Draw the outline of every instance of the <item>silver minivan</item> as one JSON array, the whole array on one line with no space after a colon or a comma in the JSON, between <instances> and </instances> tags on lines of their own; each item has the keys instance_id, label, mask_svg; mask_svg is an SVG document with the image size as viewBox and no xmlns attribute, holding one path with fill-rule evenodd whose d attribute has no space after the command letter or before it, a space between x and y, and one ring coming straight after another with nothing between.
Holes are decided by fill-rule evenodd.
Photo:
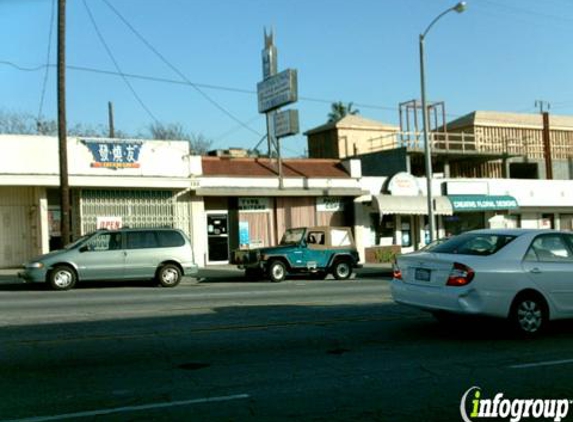
<instances>
[{"instance_id":1,"label":"silver minivan","mask_svg":"<svg viewBox=\"0 0 573 422\"><path fill-rule=\"evenodd\" d=\"M178 285L183 275L196 275L199 269L194 261L193 248L188 238L181 230L166 228L130 228L115 230L99 230L84 236L62 249L38 257L24 264L24 270L17 275L29 282L44 282L56 290L69 290L79 281L98 280L134 280L155 279L162 287L174 287Z\"/></svg>"}]
</instances>

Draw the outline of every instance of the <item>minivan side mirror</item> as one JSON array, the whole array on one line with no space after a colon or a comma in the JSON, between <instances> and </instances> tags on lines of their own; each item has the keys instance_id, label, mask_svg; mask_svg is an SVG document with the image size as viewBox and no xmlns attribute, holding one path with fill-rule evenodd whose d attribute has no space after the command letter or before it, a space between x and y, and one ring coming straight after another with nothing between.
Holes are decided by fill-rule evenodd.
<instances>
[{"instance_id":1,"label":"minivan side mirror","mask_svg":"<svg viewBox=\"0 0 573 422\"><path fill-rule=\"evenodd\" d=\"M84 245L80 247L79 250L80 253L87 252L89 249L87 245Z\"/></svg>"}]
</instances>

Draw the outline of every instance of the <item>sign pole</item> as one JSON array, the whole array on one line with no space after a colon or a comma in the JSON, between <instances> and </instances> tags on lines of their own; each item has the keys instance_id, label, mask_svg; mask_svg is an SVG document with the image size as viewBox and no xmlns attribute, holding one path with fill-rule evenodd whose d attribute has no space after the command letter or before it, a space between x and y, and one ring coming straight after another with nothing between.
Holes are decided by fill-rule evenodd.
<instances>
[{"instance_id":1,"label":"sign pole","mask_svg":"<svg viewBox=\"0 0 573 422\"><path fill-rule=\"evenodd\" d=\"M274 36L272 30L268 36L265 29L265 47L262 52L263 72L263 81L257 84L258 104L259 112L266 115L267 136L269 160L273 161L273 153L276 153L278 179L279 183L279 189L284 189L282 158L280 144L280 138L298 133L298 114L297 110L277 111L280 107L297 101L298 94L297 73L296 69L288 69L278 73L277 68L277 50L274 44Z\"/></svg>"},{"instance_id":2,"label":"sign pole","mask_svg":"<svg viewBox=\"0 0 573 422\"><path fill-rule=\"evenodd\" d=\"M274 152L276 151L279 183L279 189L283 189L282 161L279 140L274 135L274 117L275 111L271 110L266 112L267 139L269 160L272 161ZM277 74L277 50L274 44L274 35L271 28L270 34L264 33L265 41L265 48L262 53L263 65L263 79L266 80Z\"/></svg>"}]
</instances>

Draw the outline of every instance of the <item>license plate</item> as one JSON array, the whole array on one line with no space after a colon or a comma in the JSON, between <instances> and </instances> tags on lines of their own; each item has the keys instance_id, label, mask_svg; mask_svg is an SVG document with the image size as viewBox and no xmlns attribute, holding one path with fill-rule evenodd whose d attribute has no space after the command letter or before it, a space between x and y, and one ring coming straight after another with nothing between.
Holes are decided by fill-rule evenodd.
<instances>
[{"instance_id":1,"label":"license plate","mask_svg":"<svg viewBox=\"0 0 573 422\"><path fill-rule=\"evenodd\" d=\"M419 281L430 281L431 275L431 271L428 269L417 268L415 271L415 279Z\"/></svg>"}]
</instances>

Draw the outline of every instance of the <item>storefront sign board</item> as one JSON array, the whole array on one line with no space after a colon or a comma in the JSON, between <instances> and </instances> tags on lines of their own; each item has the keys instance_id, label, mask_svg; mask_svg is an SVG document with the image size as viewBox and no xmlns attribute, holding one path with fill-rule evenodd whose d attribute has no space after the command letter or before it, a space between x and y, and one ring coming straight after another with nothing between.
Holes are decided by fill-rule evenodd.
<instances>
[{"instance_id":1,"label":"storefront sign board","mask_svg":"<svg viewBox=\"0 0 573 422\"><path fill-rule=\"evenodd\" d=\"M400 172L393 176L389 181L387 190L393 195L404 196L416 196L420 195L420 189L416 178L410 174L405 172Z\"/></svg>"},{"instance_id":2,"label":"storefront sign board","mask_svg":"<svg viewBox=\"0 0 573 422\"><path fill-rule=\"evenodd\" d=\"M240 212L265 212L269 210L269 198L247 197L243 198L239 198L239 204L238 202Z\"/></svg>"},{"instance_id":3,"label":"storefront sign board","mask_svg":"<svg viewBox=\"0 0 573 422\"><path fill-rule=\"evenodd\" d=\"M101 139L95 140L86 139L81 141L87 146L95 160L91 163L91 167L98 167L119 169L120 168L140 168L139 157L142 145L142 141L126 141L114 139L104 140Z\"/></svg>"},{"instance_id":4,"label":"storefront sign board","mask_svg":"<svg viewBox=\"0 0 573 422\"><path fill-rule=\"evenodd\" d=\"M297 81L297 71L294 69L287 69L262 81L257 84L258 102L258 109L260 113L264 113L297 101L298 96Z\"/></svg>"},{"instance_id":5,"label":"storefront sign board","mask_svg":"<svg viewBox=\"0 0 573 422\"><path fill-rule=\"evenodd\" d=\"M342 211L344 207L341 197L317 197L316 202L317 212L333 212Z\"/></svg>"},{"instance_id":6,"label":"storefront sign board","mask_svg":"<svg viewBox=\"0 0 573 422\"><path fill-rule=\"evenodd\" d=\"M451 195L447 197L452 203L453 212L474 211L503 210L513 210L518 209L519 206L516 199L510 196L505 195L501 196L475 195Z\"/></svg>"}]
</instances>

